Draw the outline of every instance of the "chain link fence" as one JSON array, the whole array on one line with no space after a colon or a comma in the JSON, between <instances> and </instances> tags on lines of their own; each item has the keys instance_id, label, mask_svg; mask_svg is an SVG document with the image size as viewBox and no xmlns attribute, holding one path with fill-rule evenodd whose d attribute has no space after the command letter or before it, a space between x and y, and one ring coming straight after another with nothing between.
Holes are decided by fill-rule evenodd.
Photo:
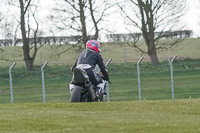
<instances>
[{"instance_id":1,"label":"chain link fence","mask_svg":"<svg viewBox=\"0 0 200 133\"><path fill-rule=\"evenodd\" d=\"M173 75L174 97L172 91L172 84L170 64L168 59L163 60L159 65L153 65L144 58L144 60L140 62L139 66L140 70L140 84L138 81L137 63L140 59L132 59L120 60L114 59L109 66L110 79L112 83L110 85L110 101L122 101L145 100L151 100L174 99L181 99L196 98L200 98L200 59L182 59L178 58L173 61ZM70 100L69 84L71 80L72 74L71 70L71 65L56 64L50 62L45 66L43 67L44 73L44 79L42 79L42 73L41 69L42 65L35 66L34 70L28 71L24 66L23 62L16 61L16 65L11 69L12 75L12 86L13 90L11 93L11 83L9 74L9 70L13 63L12 61L8 66L1 66L0 75L0 103L14 103L47 102L45 103L54 102L69 102ZM43 89L45 86L45 102L43 95L44 90ZM105 97L105 101L107 101L107 97ZM12 96L13 93L13 99L11 98Z\"/></svg>"},{"instance_id":2,"label":"chain link fence","mask_svg":"<svg viewBox=\"0 0 200 133\"><path fill-rule=\"evenodd\" d=\"M165 60L158 65L153 65L149 62L144 61L140 63L140 78L141 96L141 100L155 100L166 99L199 98L200 96L200 85L199 81L200 75L200 59L178 59L173 62L173 72L171 74L170 64L169 60ZM129 62L130 63L116 64L112 64L109 69L113 78L114 82L111 86L111 94L117 97L111 97L111 101L126 100L140 100L138 82L137 63L133 63ZM172 82L173 84L174 94L172 92ZM173 73L173 82L171 77ZM116 69L112 71L111 69Z\"/></svg>"}]
</instances>

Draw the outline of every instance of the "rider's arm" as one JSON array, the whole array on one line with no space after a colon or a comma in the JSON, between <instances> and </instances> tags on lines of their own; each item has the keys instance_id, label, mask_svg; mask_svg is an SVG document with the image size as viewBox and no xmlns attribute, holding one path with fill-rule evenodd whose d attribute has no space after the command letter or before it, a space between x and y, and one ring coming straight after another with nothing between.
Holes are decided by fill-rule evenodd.
<instances>
[{"instance_id":1,"label":"rider's arm","mask_svg":"<svg viewBox=\"0 0 200 133\"><path fill-rule=\"evenodd\" d=\"M105 80L109 81L109 78L108 71L103 62L103 59L101 55L100 54L96 55L98 56L97 63L99 67L101 72L103 73L104 79Z\"/></svg>"}]
</instances>

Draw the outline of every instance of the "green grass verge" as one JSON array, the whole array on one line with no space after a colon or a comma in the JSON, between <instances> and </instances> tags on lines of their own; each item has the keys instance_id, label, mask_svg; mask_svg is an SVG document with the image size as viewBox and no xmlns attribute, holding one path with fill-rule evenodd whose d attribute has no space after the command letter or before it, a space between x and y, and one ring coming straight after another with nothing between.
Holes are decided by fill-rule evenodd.
<instances>
[{"instance_id":1,"label":"green grass verge","mask_svg":"<svg viewBox=\"0 0 200 133\"><path fill-rule=\"evenodd\" d=\"M162 62L159 66L154 66L148 63L141 63L141 78L142 100L148 100L171 99L171 86L170 71L169 67L168 62ZM123 63L117 64L113 63L109 65L110 79L112 83L110 85L110 101L129 101L138 100L138 86L136 64L134 63L127 63L126 67ZM176 61L174 64L174 75L175 95L175 99L200 98L200 85L199 81L200 77L199 73L200 71L200 60L184 60L182 61ZM40 67L36 67L34 71L28 71L23 67L13 69L13 85L14 103L41 102L43 101L41 76ZM70 101L69 88L69 84L71 80L72 74L70 70L70 66L47 66L45 69L45 78L46 98L46 102L61 102ZM8 68L1 68L0 73L0 103L10 103L10 89L8 72Z\"/></svg>"},{"instance_id":2,"label":"green grass verge","mask_svg":"<svg viewBox=\"0 0 200 133\"><path fill-rule=\"evenodd\" d=\"M122 132L131 133L135 132L140 133L195 133L200 132L200 120L199 122L200 116L199 108L200 106L200 99L190 99L186 100L169 100L153 101L131 102L123 102L101 103L79 103L75 104L65 103L60 103L42 104L38 103L16 104L0 104L0 133L45 133L65 132L78 133L82 132L87 133L93 133L91 132L100 133L120 133Z\"/></svg>"}]
</instances>

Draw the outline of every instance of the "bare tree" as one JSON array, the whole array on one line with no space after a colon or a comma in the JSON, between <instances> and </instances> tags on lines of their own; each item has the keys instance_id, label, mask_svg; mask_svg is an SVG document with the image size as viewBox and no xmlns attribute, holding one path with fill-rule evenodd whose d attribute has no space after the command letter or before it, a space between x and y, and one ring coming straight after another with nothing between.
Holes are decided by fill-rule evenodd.
<instances>
[{"instance_id":1,"label":"bare tree","mask_svg":"<svg viewBox=\"0 0 200 133\"><path fill-rule=\"evenodd\" d=\"M17 33L19 28L19 24L14 23L14 21L10 21L5 19L2 25L2 28L1 29L3 33L3 35L2 35L5 40L10 40L10 43L6 44L6 46L14 46L16 45L17 37Z\"/></svg>"},{"instance_id":2,"label":"bare tree","mask_svg":"<svg viewBox=\"0 0 200 133\"><path fill-rule=\"evenodd\" d=\"M109 3L109 0L102 0L104 1L96 0L78 0L76 1L72 0L64 0L60 1L57 2L59 2L58 4L62 3L61 5L54 9L54 13L51 17L51 20L53 20L59 30L63 31L65 30L71 33L71 35L78 34L82 37L79 39L77 41L78 44L84 44L90 39L98 39L99 37L99 33L103 28L99 26L101 24L100 23L104 21L104 17L108 15L107 12L113 5L114 4Z\"/></svg>"},{"instance_id":3,"label":"bare tree","mask_svg":"<svg viewBox=\"0 0 200 133\"><path fill-rule=\"evenodd\" d=\"M38 7L34 6L35 7L34 11L31 7L31 4L32 0L19 0L20 8L20 22L21 32L23 43L23 51L24 59L26 66L28 70L32 70L33 69L33 65L38 49L42 47L40 45L38 48L37 44L37 42L36 40L39 27L39 24L37 20L35 15L36 13L36 8ZM30 38L31 38L30 34L33 33L34 43L34 44L32 47L30 44ZM33 25L30 21L30 17L32 17L35 23L35 28L31 27L31 25Z\"/></svg>"},{"instance_id":4,"label":"bare tree","mask_svg":"<svg viewBox=\"0 0 200 133\"><path fill-rule=\"evenodd\" d=\"M9 6L8 11L11 15L12 20L9 20L8 23L9 25L6 27L5 28L9 34L5 36L12 37L13 39L13 44L18 43L16 42L21 40L16 38L18 34L18 28L22 29L21 30L21 34L23 47L22 46L24 60L26 65L26 67L28 70L32 70L34 66L33 67L34 62L37 52L41 47L43 45L37 45L38 43L37 37L39 36L41 32L39 30L39 24L36 14L37 16L38 9L37 5L38 1L36 0L20 0L16 1L12 0L8 0L7 3ZM12 28L10 27L14 27L14 32L13 34L13 30L9 30ZM15 22L12 24L9 22L11 21Z\"/></svg>"},{"instance_id":5,"label":"bare tree","mask_svg":"<svg viewBox=\"0 0 200 133\"><path fill-rule=\"evenodd\" d=\"M177 39L172 42L168 43L164 43L164 41L159 41L163 36L166 30L167 31L171 31L171 30L176 28L179 18L183 15L183 11L185 6L185 0L127 0L127 2L118 4L118 5L122 12L125 16L129 23L128 24L132 26L137 27L142 34L146 44L147 50L143 49L137 45L138 40L134 41L133 45L131 45L141 52L149 55L150 59L153 64L159 64L159 62L157 54L157 50L160 49L165 49L173 46L183 39ZM156 35L156 31L160 33ZM181 28L180 25L179 28Z\"/></svg>"}]
</instances>

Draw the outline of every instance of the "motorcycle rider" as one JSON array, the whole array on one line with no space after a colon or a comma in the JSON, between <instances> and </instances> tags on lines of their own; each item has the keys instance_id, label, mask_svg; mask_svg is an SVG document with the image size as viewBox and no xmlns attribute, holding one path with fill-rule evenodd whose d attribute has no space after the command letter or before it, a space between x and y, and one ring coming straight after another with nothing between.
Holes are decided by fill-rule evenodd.
<instances>
[{"instance_id":1,"label":"motorcycle rider","mask_svg":"<svg viewBox=\"0 0 200 133\"><path fill-rule=\"evenodd\" d=\"M98 100L101 93L105 92L104 87L104 85L103 80L109 81L109 77L107 68L106 67L103 62L103 59L100 53L100 48L101 46L99 42L95 40L88 40L88 42L86 44L86 49L81 53L80 54L77 58L72 68L72 72L75 67L82 67L87 73L90 80L96 87L95 94L96 92L96 100ZM100 75L94 71L96 65L98 65L103 76L103 79Z\"/></svg>"}]
</instances>

